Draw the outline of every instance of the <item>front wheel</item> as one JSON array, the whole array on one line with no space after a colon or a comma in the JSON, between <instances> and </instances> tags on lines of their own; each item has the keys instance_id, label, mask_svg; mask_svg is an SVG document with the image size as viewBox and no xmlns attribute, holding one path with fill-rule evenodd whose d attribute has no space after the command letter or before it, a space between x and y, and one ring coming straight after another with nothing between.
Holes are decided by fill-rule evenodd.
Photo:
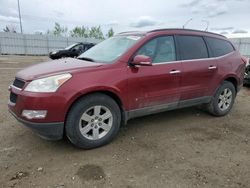
<instances>
[{"instance_id":1,"label":"front wheel","mask_svg":"<svg viewBox=\"0 0 250 188\"><path fill-rule=\"evenodd\" d=\"M236 91L234 85L230 82L226 81L225 80L217 90L214 97L213 97L211 101L207 106L208 112L216 116L223 116L227 114L231 109L234 103L236 95Z\"/></svg>"},{"instance_id":2,"label":"front wheel","mask_svg":"<svg viewBox=\"0 0 250 188\"><path fill-rule=\"evenodd\" d=\"M75 103L71 109L68 115L66 122L66 134L69 139L72 143L78 147L82 148L87 149L95 148L106 144L110 142L117 134L120 126L121 120L121 114L120 109L116 102L110 97L104 94L92 94L82 98Z\"/></svg>"}]
</instances>

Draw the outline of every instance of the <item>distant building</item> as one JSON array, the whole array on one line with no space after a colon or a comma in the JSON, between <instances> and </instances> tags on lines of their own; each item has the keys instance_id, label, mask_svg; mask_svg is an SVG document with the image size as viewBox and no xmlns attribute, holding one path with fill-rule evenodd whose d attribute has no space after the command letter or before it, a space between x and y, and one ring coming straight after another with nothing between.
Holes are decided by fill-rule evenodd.
<instances>
[{"instance_id":1,"label":"distant building","mask_svg":"<svg viewBox=\"0 0 250 188\"><path fill-rule=\"evenodd\" d=\"M240 52L242 55L247 57L250 58L250 38L230 38L230 39L232 42Z\"/></svg>"}]
</instances>

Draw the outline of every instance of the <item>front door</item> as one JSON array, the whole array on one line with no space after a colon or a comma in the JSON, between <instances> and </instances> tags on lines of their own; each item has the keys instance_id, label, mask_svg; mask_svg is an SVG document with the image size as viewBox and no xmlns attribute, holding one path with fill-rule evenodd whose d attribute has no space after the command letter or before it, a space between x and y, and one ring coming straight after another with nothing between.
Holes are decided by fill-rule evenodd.
<instances>
[{"instance_id":1,"label":"front door","mask_svg":"<svg viewBox=\"0 0 250 188\"><path fill-rule=\"evenodd\" d=\"M128 69L128 78L129 76L128 85L129 90L130 110L131 110L168 104L172 107L177 106L180 98L180 90L179 90L181 74L182 69L181 62L177 62L176 59L175 44L173 36L164 36L155 38L147 42L137 51L135 55L145 55L151 57L153 65L151 66L141 66L137 67L129 66Z\"/></svg>"}]
</instances>

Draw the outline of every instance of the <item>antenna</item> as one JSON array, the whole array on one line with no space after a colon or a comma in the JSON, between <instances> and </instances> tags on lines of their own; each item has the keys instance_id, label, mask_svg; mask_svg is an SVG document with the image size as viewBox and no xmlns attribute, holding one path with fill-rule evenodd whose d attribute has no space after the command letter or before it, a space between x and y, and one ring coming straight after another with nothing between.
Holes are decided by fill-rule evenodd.
<instances>
[{"instance_id":1,"label":"antenna","mask_svg":"<svg viewBox=\"0 0 250 188\"><path fill-rule=\"evenodd\" d=\"M201 21L206 23L206 27L204 31L208 31L209 23L209 21L207 20L201 20Z\"/></svg>"},{"instance_id":2,"label":"antenna","mask_svg":"<svg viewBox=\"0 0 250 188\"><path fill-rule=\"evenodd\" d=\"M185 29L186 25L194 19L192 18L190 18L190 19L186 21L184 25L183 24L182 28Z\"/></svg>"}]
</instances>

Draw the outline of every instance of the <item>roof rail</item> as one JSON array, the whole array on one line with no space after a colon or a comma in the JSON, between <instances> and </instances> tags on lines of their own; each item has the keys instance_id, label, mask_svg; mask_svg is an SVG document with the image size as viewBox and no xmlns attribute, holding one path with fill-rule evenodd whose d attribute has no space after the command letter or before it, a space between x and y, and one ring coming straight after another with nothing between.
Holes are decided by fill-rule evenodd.
<instances>
[{"instance_id":1,"label":"roof rail","mask_svg":"<svg viewBox=\"0 0 250 188\"><path fill-rule=\"evenodd\" d=\"M117 34L122 34L134 32L141 32L139 31L124 31L126 32L121 32Z\"/></svg>"},{"instance_id":2,"label":"roof rail","mask_svg":"<svg viewBox=\"0 0 250 188\"><path fill-rule=\"evenodd\" d=\"M224 35L219 34L211 32L199 30L191 29L187 29L183 28L185 29L181 28L166 28L164 29L159 29L148 31L148 33L160 31L171 30L183 30L187 31L198 32L207 33L219 36L226 38Z\"/></svg>"},{"instance_id":3,"label":"roof rail","mask_svg":"<svg viewBox=\"0 0 250 188\"><path fill-rule=\"evenodd\" d=\"M125 31L127 32L122 32L116 34L118 35L127 34L131 34L129 33L134 34L145 34L148 32L142 31Z\"/></svg>"}]
</instances>

